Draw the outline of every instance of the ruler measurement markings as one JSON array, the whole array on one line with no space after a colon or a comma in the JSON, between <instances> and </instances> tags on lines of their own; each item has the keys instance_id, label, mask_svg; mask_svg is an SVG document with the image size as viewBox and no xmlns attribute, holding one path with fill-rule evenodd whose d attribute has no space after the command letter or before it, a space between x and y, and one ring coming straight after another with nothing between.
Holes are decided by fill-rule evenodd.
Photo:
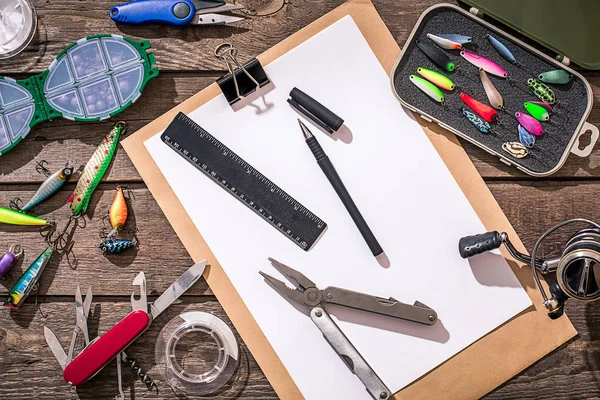
<instances>
[{"instance_id":1,"label":"ruler measurement markings","mask_svg":"<svg viewBox=\"0 0 600 400\"><path fill-rule=\"evenodd\" d=\"M208 142L221 153L220 162L218 157L214 159L215 165L211 166L209 160L201 160L205 157L214 157L219 156L207 147L199 147L191 137L185 136L178 141L174 139L172 134L164 133L161 138L170 147L181 155L204 174L219 185L300 247L308 250L327 226L322 220L292 197L230 149L183 114L179 114L172 124L177 120L186 122L203 139ZM256 183L247 179L251 177L256 178L266 186L273 195L271 196L256 187ZM247 192L257 188L257 196L262 197L261 201L254 200ZM220 167L232 174L232 180L216 171ZM295 232L290 224L296 224L296 228L304 232L305 238L302 233ZM281 208L285 203L293 205L293 210ZM228 159L234 162L228 165L221 162ZM175 128L173 135L184 135ZM280 218L289 218L289 224L284 221ZM313 222L317 225L306 225L307 222ZM197 148L187 149L187 144ZM277 216L278 211L282 212L282 217ZM301 216L306 218L303 225ZM243 169L233 167L237 165Z\"/></svg>"}]
</instances>

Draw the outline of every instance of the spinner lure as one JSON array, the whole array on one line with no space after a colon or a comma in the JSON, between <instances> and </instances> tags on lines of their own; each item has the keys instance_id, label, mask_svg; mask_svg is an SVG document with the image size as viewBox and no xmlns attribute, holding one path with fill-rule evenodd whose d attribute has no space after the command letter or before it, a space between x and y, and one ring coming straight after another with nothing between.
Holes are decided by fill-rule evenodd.
<instances>
[{"instance_id":1,"label":"spinner lure","mask_svg":"<svg viewBox=\"0 0 600 400\"><path fill-rule=\"evenodd\" d=\"M47 220L29 215L6 208L0 207L0 223L15 225L28 226L45 226L49 224Z\"/></svg>"},{"instance_id":2,"label":"spinner lure","mask_svg":"<svg viewBox=\"0 0 600 400\"><path fill-rule=\"evenodd\" d=\"M427 80L415 75L410 75L410 79L412 83L431 98L439 103L443 103L445 99L444 95L439 88L432 83Z\"/></svg>"},{"instance_id":3,"label":"spinner lure","mask_svg":"<svg viewBox=\"0 0 600 400\"><path fill-rule=\"evenodd\" d=\"M533 102L525 102L524 107L531 116L540 121L548 121L550 117L549 118L549 113L547 109L541 105L537 104Z\"/></svg>"},{"instance_id":4,"label":"spinner lure","mask_svg":"<svg viewBox=\"0 0 600 400\"><path fill-rule=\"evenodd\" d=\"M484 119L488 122L493 122L499 117L495 109L487 105L480 102L463 92L461 92L459 96L464 103L468 106L479 116Z\"/></svg>"},{"instance_id":5,"label":"spinner lure","mask_svg":"<svg viewBox=\"0 0 600 400\"><path fill-rule=\"evenodd\" d=\"M102 141L86 165L70 198L72 215L77 216L86 211L93 192L101 180L107 170L116 150L120 137L126 129L125 122L118 122L111 130L107 136Z\"/></svg>"},{"instance_id":6,"label":"spinner lure","mask_svg":"<svg viewBox=\"0 0 600 400\"><path fill-rule=\"evenodd\" d=\"M463 45L472 41L472 37L458 34L445 34L439 33L435 36L445 39L446 39L459 44Z\"/></svg>"},{"instance_id":7,"label":"spinner lure","mask_svg":"<svg viewBox=\"0 0 600 400\"><path fill-rule=\"evenodd\" d=\"M18 259L23 253L22 246L15 244L10 247L9 251L0 258L0 279L4 278L9 271L11 270L16 259Z\"/></svg>"},{"instance_id":8,"label":"spinner lure","mask_svg":"<svg viewBox=\"0 0 600 400\"><path fill-rule=\"evenodd\" d=\"M488 133L491 131L491 127L489 123L480 118L474 113L462 107L460 111L462 115L466 117L480 132L484 133Z\"/></svg>"},{"instance_id":9,"label":"spinner lure","mask_svg":"<svg viewBox=\"0 0 600 400\"><path fill-rule=\"evenodd\" d=\"M529 155L529 153L527 149L524 145L519 142L507 142L502 144L502 149L512 156L518 159L521 159Z\"/></svg>"},{"instance_id":10,"label":"spinner lure","mask_svg":"<svg viewBox=\"0 0 600 400\"><path fill-rule=\"evenodd\" d=\"M519 124L518 126L519 140L524 146L528 148L532 148L535 144L535 136L529 133L524 127Z\"/></svg>"},{"instance_id":11,"label":"spinner lure","mask_svg":"<svg viewBox=\"0 0 600 400\"><path fill-rule=\"evenodd\" d=\"M514 64L516 64L516 60L514 56L506 46L496 38L489 34L486 35L492 46L500 55L508 61Z\"/></svg>"},{"instance_id":12,"label":"spinner lure","mask_svg":"<svg viewBox=\"0 0 600 400\"><path fill-rule=\"evenodd\" d=\"M455 66L450 60L448 56L441 50L435 46L428 43L417 40L416 43L417 47L432 61L441 68L449 72L454 70Z\"/></svg>"},{"instance_id":13,"label":"spinner lure","mask_svg":"<svg viewBox=\"0 0 600 400\"><path fill-rule=\"evenodd\" d=\"M527 82L529 88L538 98L544 102L549 104L553 104L556 102L556 98L554 92L547 86L545 84L538 81L536 79L530 78Z\"/></svg>"},{"instance_id":14,"label":"spinner lure","mask_svg":"<svg viewBox=\"0 0 600 400\"><path fill-rule=\"evenodd\" d=\"M495 87L487 75L484 69L480 69L480 78L490 104L497 109L502 109L504 105L502 96L499 92Z\"/></svg>"},{"instance_id":15,"label":"spinner lure","mask_svg":"<svg viewBox=\"0 0 600 400\"><path fill-rule=\"evenodd\" d=\"M530 134L537 136L541 136L543 132L543 128L540 122L536 119L531 116L524 114L520 112L516 112L515 117L521 126L527 130Z\"/></svg>"},{"instance_id":16,"label":"spinner lure","mask_svg":"<svg viewBox=\"0 0 600 400\"><path fill-rule=\"evenodd\" d=\"M52 174L48 176L46 180L41 185L31 199L22 207L18 207L17 204L18 199L12 202L10 202L19 208L23 212L27 212L43 202L58 192L69 179L73 171L73 166L68 163L66 163L64 167ZM43 165L43 163L38 164L40 170L47 171Z\"/></svg>"},{"instance_id":17,"label":"spinner lure","mask_svg":"<svg viewBox=\"0 0 600 400\"><path fill-rule=\"evenodd\" d=\"M503 78L507 78L508 74L501 66L494 62L488 59L477 54L462 50L460 53L461 56L470 63L478 68L483 69L490 74L498 76Z\"/></svg>"},{"instance_id":18,"label":"spinner lure","mask_svg":"<svg viewBox=\"0 0 600 400\"><path fill-rule=\"evenodd\" d=\"M545 83L556 84L567 84L572 80L573 76L564 70L554 70L542 73L538 76L539 80Z\"/></svg>"},{"instance_id":19,"label":"spinner lure","mask_svg":"<svg viewBox=\"0 0 600 400\"><path fill-rule=\"evenodd\" d=\"M12 309L18 309L23 303L30 293L37 288L37 284L45 268L53 254L54 250L52 247L47 247L38 257L16 282L10 291L7 298L4 303L5 306Z\"/></svg>"},{"instance_id":20,"label":"spinner lure","mask_svg":"<svg viewBox=\"0 0 600 400\"><path fill-rule=\"evenodd\" d=\"M435 43L442 48L451 50L458 49L462 49L462 45L461 44L448 39L444 38L431 34L427 34L427 37L433 41Z\"/></svg>"},{"instance_id":21,"label":"spinner lure","mask_svg":"<svg viewBox=\"0 0 600 400\"><path fill-rule=\"evenodd\" d=\"M454 82L449 78L442 74L436 71L421 67L417 69L417 73L432 83L441 88L446 90L451 91L455 88Z\"/></svg>"}]
</instances>

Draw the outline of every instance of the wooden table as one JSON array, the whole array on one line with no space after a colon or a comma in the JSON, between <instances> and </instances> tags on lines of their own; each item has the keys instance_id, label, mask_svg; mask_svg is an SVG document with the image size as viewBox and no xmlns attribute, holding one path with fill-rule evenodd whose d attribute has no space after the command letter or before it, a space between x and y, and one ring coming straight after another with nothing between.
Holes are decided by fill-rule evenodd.
<instances>
[{"instance_id":1,"label":"wooden table","mask_svg":"<svg viewBox=\"0 0 600 400\"><path fill-rule=\"evenodd\" d=\"M36 307L35 296L17 312L2 311L0 326L0 398L75 399L105 399L117 394L114 362L89 383L73 391L62 381L60 367L47 347L43 334L43 325L49 326L65 346L69 343L75 320L73 296L76 285L93 287L94 299L90 321L90 337L103 333L130 311L131 280L140 271L145 271L151 301L160 293L192 262L124 151L120 149L111 168L92 199L85 227L77 228L73 237L75 244L71 257L54 258L44 272ZM100 33L116 33L139 39L150 39L161 73L157 79L151 81L140 100L120 116L134 131L207 86L224 73L224 67L211 55L216 45L230 40L240 49L240 59L244 60L257 55L339 5L343 0L287 0L283 9L274 15L245 21L234 26L193 28L115 26L107 12L117 1L34 0L40 22L34 42L19 56L0 63L0 74L22 79L43 71L65 46L85 36ZM571 156L564 167L551 178L534 179L504 165L497 159L467 143L462 143L527 247L548 227L562 220L577 216L600 221L600 211L595 194L600 191L600 152L596 151L587 159ZM587 304L570 301L566 311L581 335L490 394L487 398L528 398L579 399L600 397L600 303ZM29 198L44 178L35 171L36 161L47 160L54 171L68 160L80 165L85 163L113 123L83 124L57 119L36 128L15 150L0 158L0 204L4 206L14 197ZM140 250L106 257L96 248L103 218L111 204L116 185L127 185L135 195L130 211L129 225L139 227ZM154 359L154 345L161 328L172 318L185 310L204 310L229 320L203 280L159 317L151 327L128 351L151 375L160 380ZM399 44L403 45L420 14L437 0L412 1L376 0L375 5ZM227 390L212 398L271 399L277 396L242 342L243 361L240 375ZM7 290L45 245L37 231L2 226L0 250L5 252L12 243L23 243L26 250L26 263L15 268L8 280L0 283ZM62 227L70 215L66 201L75 184L70 182L59 194L34 211L51 217ZM138 398L176 398L175 394L163 381L158 396L124 369L126 396ZM600 72L583 72L594 89L595 102L590 121L600 126ZM268 0L247 0L249 5L271 6ZM550 247L559 250L559 240Z\"/></svg>"}]
</instances>

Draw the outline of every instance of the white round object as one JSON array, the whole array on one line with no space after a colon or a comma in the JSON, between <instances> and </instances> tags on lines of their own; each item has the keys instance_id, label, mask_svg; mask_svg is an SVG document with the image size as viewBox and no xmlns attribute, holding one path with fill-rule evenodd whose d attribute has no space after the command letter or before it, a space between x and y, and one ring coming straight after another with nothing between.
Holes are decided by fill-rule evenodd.
<instances>
[{"instance_id":1,"label":"white round object","mask_svg":"<svg viewBox=\"0 0 600 400\"><path fill-rule=\"evenodd\" d=\"M4 59L12 57L20 53L31 41L36 31L37 25L37 16L33 5L27 0L0 0L0 59Z\"/></svg>"}]
</instances>

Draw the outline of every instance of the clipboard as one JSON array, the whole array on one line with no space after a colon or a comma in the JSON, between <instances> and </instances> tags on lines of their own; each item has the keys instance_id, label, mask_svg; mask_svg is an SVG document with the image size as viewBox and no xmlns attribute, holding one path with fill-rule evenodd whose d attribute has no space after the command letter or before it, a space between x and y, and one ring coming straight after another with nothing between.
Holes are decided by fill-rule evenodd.
<instances>
[{"instance_id":1,"label":"clipboard","mask_svg":"<svg viewBox=\"0 0 600 400\"><path fill-rule=\"evenodd\" d=\"M492 390L576 335L576 331L566 316L554 321L549 319L543 306L541 296L535 287L529 267L520 265L502 250L511 267L532 300L533 306L464 350L396 394L396 398L426 399L435 398L478 398ZM285 399L301 399L302 395L265 337L228 278L192 222L144 146L144 141L166 128L179 111L189 113L220 94L220 87L214 83L122 141L123 146L164 213L194 261L207 258L210 264L204 275L209 285L280 398ZM262 65L266 65L345 16L351 15L388 75L400 52L399 47L369 0L350 0L257 57ZM436 125L419 120L426 133L487 229L502 230L514 239L517 235L455 136ZM516 245L523 251L523 245L517 240ZM397 360L400 364L408 360Z\"/></svg>"}]
</instances>

